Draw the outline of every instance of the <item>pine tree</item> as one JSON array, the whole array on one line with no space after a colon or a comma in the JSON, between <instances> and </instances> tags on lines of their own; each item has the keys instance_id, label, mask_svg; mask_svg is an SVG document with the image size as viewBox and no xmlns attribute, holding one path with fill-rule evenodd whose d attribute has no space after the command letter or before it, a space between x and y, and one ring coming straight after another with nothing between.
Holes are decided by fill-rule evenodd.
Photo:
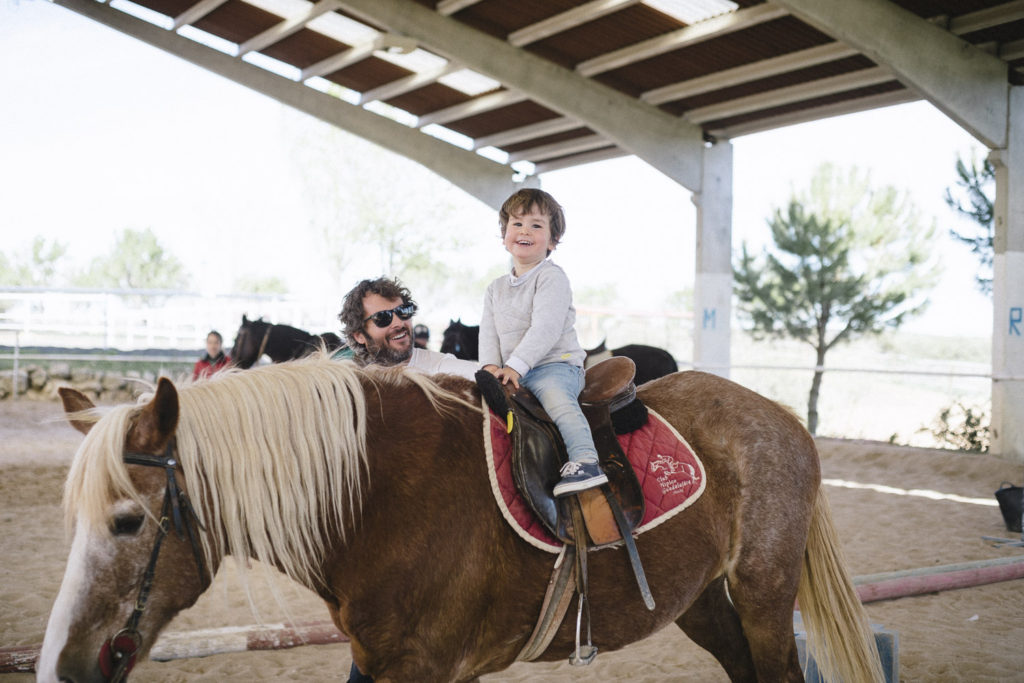
<instances>
[{"instance_id":1,"label":"pine tree","mask_svg":"<svg viewBox=\"0 0 1024 683\"><path fill-rule=\"evenodd\" d=\"M989 196L993 190L995 169L989 160L985 160L980 164L975 161L968 167L962 159L957 159L956 169L958 177L957 184L963 197L954 197L952 192L948 187L945 196L946 203L960 215L970 219L976 224L972 231L959 232L955 229L950 229L950 233L954 238L968 246L979 259L981 270L976 277L976 283L979 290L990 296L992 292L992 272L994 253L993 241L994 229L994 200Z\"/></svg>"},{"instance_id":2,"label":"pine tree","mask_svg":"<svg viewBox=\"0 0 1024 683\"><path fill-rule=\"evenodd\" d=\"M893 188L872 189L868 176L852 169L842 177L828 164L814 174L808 196L792 198L785 210L776 209L768 222L775 247L755 258L744 243L733 272L740 317L746 320L754 337L792 338L809 344L815 351L815 370L808 401L807 423L809 431L816 434L819 418L817 407L827 352L839 343L899 326L910 316L922 311L927 301L921 295L934 284L937 272L929 251L935 228L924 226L913 204Z\"/></svg>"}]
</instances>

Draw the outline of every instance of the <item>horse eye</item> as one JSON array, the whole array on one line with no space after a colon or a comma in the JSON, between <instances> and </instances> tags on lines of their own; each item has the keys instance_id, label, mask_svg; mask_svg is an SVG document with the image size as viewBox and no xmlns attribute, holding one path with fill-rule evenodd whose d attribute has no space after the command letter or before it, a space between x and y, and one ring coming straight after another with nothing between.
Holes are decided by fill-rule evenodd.
<instances>
[{"instance_id":1,"label":"horse eye","mask_svg":"<svg viewBox=\"0 0 1024 683\"><path fill-rule=\"evenodd\" d=\"M144 515L118 515L112 520L111 527L111 532L116 536L120 536L135 535L140 529L144 520Z\"/></svg>"}]
</instances>

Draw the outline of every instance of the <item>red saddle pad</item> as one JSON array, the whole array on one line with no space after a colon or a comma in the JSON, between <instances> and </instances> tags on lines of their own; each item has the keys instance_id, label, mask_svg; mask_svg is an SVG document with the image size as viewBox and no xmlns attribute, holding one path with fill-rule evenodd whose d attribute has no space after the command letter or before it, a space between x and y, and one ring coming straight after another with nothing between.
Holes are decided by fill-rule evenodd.
<instances>
[{"instance_id":1,"label":"red saddle pad","mask_svg":"<svg viewBox=\"0 0 1024 683\"><path fill-rule=\"evenodd\" d=\"M682 436L655 411L648 409L649 419L641 429L616 437L636 473L645 497L645 514L636 533L641 533L662 523L683 510L697 500L705 488L705 473L702 463ZM561 550L562 542L548 532L526 503L515 487L511 467L511 440L505 429L505 421L492 413L485 405L484 434L489 475L495 499L505 518L522 538L536 547L555 553Z\"/></svg>"}]
</instances>

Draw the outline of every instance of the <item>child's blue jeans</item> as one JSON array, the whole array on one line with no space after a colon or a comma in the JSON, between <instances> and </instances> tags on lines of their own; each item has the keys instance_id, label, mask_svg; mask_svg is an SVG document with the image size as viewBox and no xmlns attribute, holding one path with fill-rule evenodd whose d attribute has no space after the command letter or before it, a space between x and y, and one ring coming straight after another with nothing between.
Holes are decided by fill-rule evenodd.
<instances>
[{"instance_id":1,"label":"child's blue jeans","mask_svg":"<svg viewBox=\"0 0 1024 683\"><path fill-rule=\"evenodd\" d=\"M520 384L526 387L534 395L557 426L565 443L570 460L578 462L584 460L597 460L598 456L588 422L583 414L578 402L578 398L584 386L584 369L567 363L553 362L534 367L520 380Z\"/></svg>"}]
</instances>

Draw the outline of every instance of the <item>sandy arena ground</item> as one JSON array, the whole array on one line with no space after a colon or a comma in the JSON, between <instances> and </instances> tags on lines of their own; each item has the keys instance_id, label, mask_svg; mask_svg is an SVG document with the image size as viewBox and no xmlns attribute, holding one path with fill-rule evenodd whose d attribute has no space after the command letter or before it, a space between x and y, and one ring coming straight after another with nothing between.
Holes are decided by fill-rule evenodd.
<instances>
[{"instance_id":1,"label":"sandy arena ground","mask_svg":"<svg viewBox=\"0 0 1024 683\"><path fill-rule=\"evenodd\" d=\"M1004 479L1020 484L1024 467L989 456L896 447L876 443L820 440L824 478L892 487L883 491L830 485L826 488L853 575L860 575L1024 555L1024 549L991 545L982 536L1009 537L992 495ZM49 610L60 586L67 549L60 509L61 490L68 466L81 437L62 420L60 404L23 401L0 401L0 647L32 645L42 641ZM899 633L901 681L1024 681L1024 579L868 604L869 619ZM673 626L619 652L602 652L590 667L579 669L566 664L518 664L501 673L485 676L484 681L726 681L717 663ZM247 652L165 662L146 662L135 668L133 681L345 681L351 659L347 643L267 652ZM168 627L179 630L250 624L256 622L231 571L221 571L212 589ZM327 619L325 607L311 593L275 578L287 593L292 617L298 621ZM286 618L270 597L258 604L265 623L280 622ZM962 496L966 501L905 494L922 490ZM34 680L29 674L6 674L0 683Z\"/></svg>"}]
</instances>

